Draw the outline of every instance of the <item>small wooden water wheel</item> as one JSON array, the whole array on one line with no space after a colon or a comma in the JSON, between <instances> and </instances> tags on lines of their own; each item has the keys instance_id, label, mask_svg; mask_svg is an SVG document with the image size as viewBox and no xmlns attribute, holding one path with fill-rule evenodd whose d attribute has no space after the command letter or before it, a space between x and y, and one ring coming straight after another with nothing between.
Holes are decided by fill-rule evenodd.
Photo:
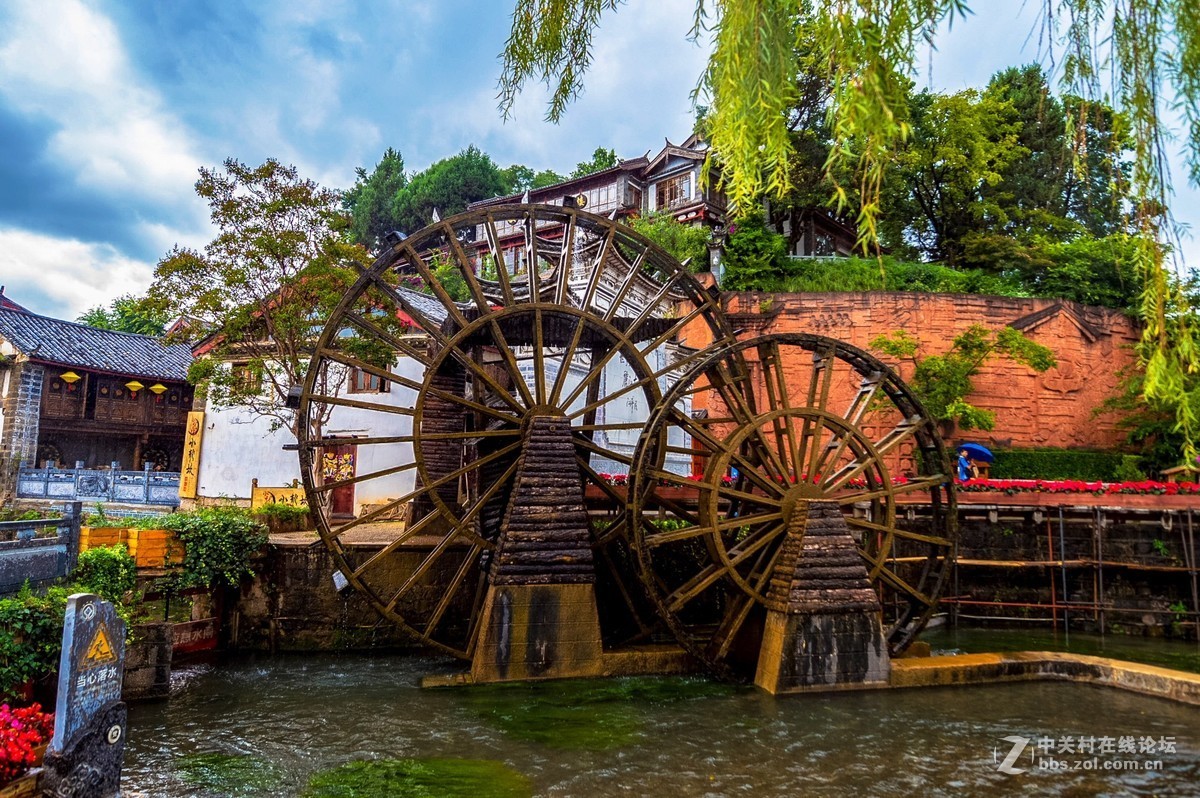
<instances>
[{"instance_id":1,"label":"small wooden water wheel","mask_svg":"<svg viewBox=\"0 0 1200 798\"><path fill-rule=\"evenodd\" d=\"M891 368L860 349L822 336L794 334L759 337L711 352L666 393L641 440L634 459L631 525L641 576L659 613L687 649L718 672L743 678L753 675L763 631L763 617L775 580L792 578L776 569L785 552L788 527L796 515L817 502L839 506L884 609L884 635L893 654L905 648L929 619L950 569L955 537L951 471L933 420ZM848 563L830 561L806 571L815 580L838 576ZM925 500L932 512L920 522L903 507L906 496ZM671 455L692 457L690 474L663 466Z\"/></svg>"},{"instance_id":2,"label":"small wooden water wheel","mask_svg":"<svg viewBox=\"0 0 1200 798\"><path fill-rule=\"evenodd\" d=\"M344 297L321 333L301 396L301 469L320 533L348 584L368 598L378 611L428 644L459 657L470 658L479 634L480 609L489 579L505 555L507 572L554 580L589 579L592 567L624 618L600 621L607 629L644 630L630 557L618 548L627 540L625 498L604 473L628 471L640 432L675 375L703 357L680 343L699 324L705 341L731 342L732 334L713 298L672 258L647 240L609 219L561 207L517 205L460 214L393 243ZM581 514L580 498L589 485L609 498L613 512L596 522ZM498 553L502 527L519 503L523 525ZM590 551L560 525L590 525ZM369 556L360 554L356 541L379 544ZM546 529L529 528L529 518L548 518ZM352 489L355 495L349 510L337 497ZM545 473L551 463L569 463L560 473ZM568 460L540 457L542 447Z\"/></svg>"}]
</instances>

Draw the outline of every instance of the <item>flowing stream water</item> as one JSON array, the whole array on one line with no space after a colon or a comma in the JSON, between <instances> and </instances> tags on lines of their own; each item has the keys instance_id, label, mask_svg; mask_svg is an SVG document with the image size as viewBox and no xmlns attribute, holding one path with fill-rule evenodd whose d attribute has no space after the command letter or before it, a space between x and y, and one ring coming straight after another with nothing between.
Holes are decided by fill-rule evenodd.
<instances>
[{"instance_id":1,"label":"flowing stream water","mask_svg":"<svg viewBox=\"0 0 1200 798\"><path fill-rule=\"evenodd\" d=\"M1200 709L1109 689L1062 683L864 692L774 698L752 688L721 685L699 678L649 678L420 690L419 677L453 668L443 660L406 656L375 657L309 655L241 659L180 670L171 700L131 707L124 787L126 798L189 796L545 796L812 796L1117 795L1196 796L1200 790ZM1006 769L999 769L1020 738L1029 741ZM1065 741L1095 753L1059 752Z\"/></svg>"}]
</instances>

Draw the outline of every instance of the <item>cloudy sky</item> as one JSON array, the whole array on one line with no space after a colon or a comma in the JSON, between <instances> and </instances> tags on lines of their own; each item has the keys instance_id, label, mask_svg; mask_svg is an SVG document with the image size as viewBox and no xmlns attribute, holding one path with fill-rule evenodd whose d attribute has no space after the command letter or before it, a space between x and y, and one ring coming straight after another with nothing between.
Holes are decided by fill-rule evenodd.
<instances>
[{"instance_id":1,"label":"cloudy sky","mask_svg":"<svg viewBox=\"0 0 1200 798\"><path fill-rule=\"evenodd\" d=\"M536 87L521 98L514 118L503 123L496 110L497 57L507 37L510 2L458 0L194 0L132 4L123 0L4 0L0 5L0 281L7 296L36 312L67 318L124 293L145 291L155 262L175 243L199 247L211 237L206 210L192 191L199 166L215 166L229 156L256 165L271 156L297 165L301 173L331 187L349 188L359 165L371 169L388 146L399 149L409 170L421 169L474 143L503 167L515 162L567 173L598 146L614 147L620 157L632 157L688 135L692 117L689 98L707 51L686 39L695 0L629 0L600 30L584 95L557 126L542 122L545 93ZM983 83L998 68L1039 58L1035 1L975 0L979 15L958 23L921 68L920 83L953 90Z\"/></svg>"}]
</instances>

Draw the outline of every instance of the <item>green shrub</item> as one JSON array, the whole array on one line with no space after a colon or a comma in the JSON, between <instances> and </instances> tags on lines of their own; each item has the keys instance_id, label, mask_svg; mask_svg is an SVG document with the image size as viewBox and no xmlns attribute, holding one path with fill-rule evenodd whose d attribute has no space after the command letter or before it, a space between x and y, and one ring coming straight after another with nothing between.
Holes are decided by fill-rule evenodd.
<instances>
[{"instance_id":1,"label":"green shrub","mask_svg":"<svg viewBox=\"0 0 1200 798\"><path fill-rule=\"evenodd\" d=\"M767 228L764 213L759 209L755 209L736 219L730 227L730 232L725 251L726 272L723 286L730 290L772 290L767 286L781 275L785 275L791 263L787 256L787 239Z\"/></svg>"},{"instance_id":2,"label":"green shrub","mask_svg":"<svg viewBox=\"0 0 1200 798\"><path fill-rule=\"evenodd\" d=\"M0 508L0 521L25 521L61 518L62 514L56 511L42 511L34 509L28 510L20 510L16 508L4 508Z\"/></svg>"},{"instance_id":3,"label":"green shrub","mask_svg":"<svg viewBox=\"0 0 1200 798\"><path fill-rule=\"evenodd\" d=\"M247 510L234 507L207 507L184 513L177 513L149 520L153 527L174 531L186 548L179 587L237 587L244 578L253 577L252 557L259 552L268 540L266 527L252 518Z\"/></svg>"},{"instance_id":4,"label":"green shrub","mask_svg":"<svg viewBox=\"0 0 1200 798\"><path fill-rule=\"evenodd\" d=\"M306 506L299 506L283 503L269 503L262 506L253 511L255 515L265 516L276 519L282 522L294 522L306 519L310 509Z\"/></svg>"},{"instance_id":5,"label":"green shrub","mask_svg":"<svg viewBox=\"0 0 1200 798\"><path fill-rule=\"evenodd\" d=\"M82 587L108 601L119 604L126 593L134 589L136 582L136 563L124 544L96 547L83 552L79 555L77 568L73 577Z\"/></svg>"},{"instance_id":6,"label":"green shrub","mask_svg":"<svg viewBox=\"0 0 1200 798\"><path fill-rule=\"evenodd\" d=\"M990 477L998 479L1074 479L1088 481L1124 481L1121 475L1130 473L1130 460L1137 460L1121 453L1053 448L1015 449L999 450L995 452L995 460L990 470Z\"/></svg>"},{"instance_id":7,"label":"green shrub","mask_svg":"<svg viewBox=\"0 0 1200 798\"><path fill-rule=\"evenodd\" d=\"M707 271L709 267L708 246L711 234L708 228L701 226L688 225L678 221L672 213L663 212L635 218L629 224L637 232L645 236L664 249L680 262L688 261L687 268L693 272Z\"/></svg>"},{"instance_id":8,"label":"green shrub","mask_svg":"<svg viewBox=\"0 0 1200 798\"><path fill-rule=\"evenodd\" d=\"M102 502L97 502L94 506L94 511L84 513L82 517L81 521L84 526L94 527L111 527L124 525L125 520L120 518L111 518L106 514L104 506Z\"/></svg>"},{"instance_id":9,"label":"green shrub","mask_svg":"<svg viewBox=\"0 0 1200 798\"><path fill-rule=\"evenodd\" d=\"M24 684L54 672L59 663L66 599L72 590L62 587L53 587L43 595L36 594L26 585L16 595L0 599L0 696L5 702L18 698Z\"/></svg>"}]
</instances>

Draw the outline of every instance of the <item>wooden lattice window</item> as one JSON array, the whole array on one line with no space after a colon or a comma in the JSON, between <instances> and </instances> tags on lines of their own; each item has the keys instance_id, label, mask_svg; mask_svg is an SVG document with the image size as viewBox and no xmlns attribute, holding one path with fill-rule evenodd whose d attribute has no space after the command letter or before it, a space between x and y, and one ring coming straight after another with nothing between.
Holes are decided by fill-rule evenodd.
<instances>
[{"instance_id":1,"label":"wooden lattice window","mask_svg":"<svg viewBox=\"0 0 1200 798\"><path fill-rule=\"evenodd\" d=\"M350 372L349 387L349 393L371 393L388 392L390 382L373 373L354 367Z\"/></svg>"},{"instance_id":2,"label":"wooden lattice window","mask_svg":"<svg viewBox=\"0 0 1200 798\"><path fill-rule=\"evenodd\" d=\"M690 200L691 174L687 173L668 178L656 184L656 210L664 210L678 205Z\"/></svg>"}]
</instances>

